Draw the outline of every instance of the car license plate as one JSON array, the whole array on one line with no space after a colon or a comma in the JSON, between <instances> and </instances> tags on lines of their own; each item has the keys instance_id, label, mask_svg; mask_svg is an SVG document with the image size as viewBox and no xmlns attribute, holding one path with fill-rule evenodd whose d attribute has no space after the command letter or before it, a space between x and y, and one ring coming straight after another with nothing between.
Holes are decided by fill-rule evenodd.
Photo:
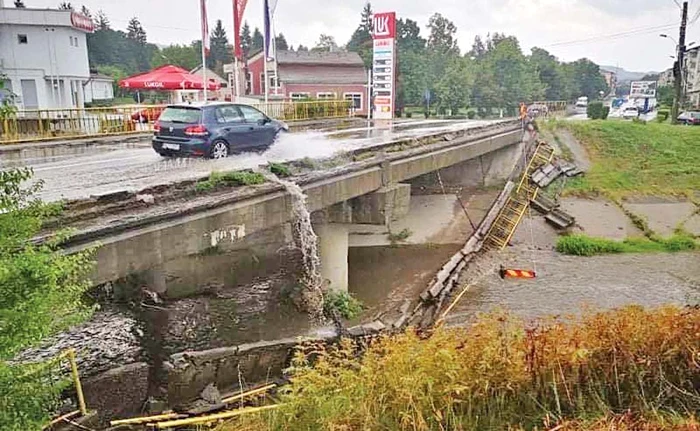
<instances>
[{"instance_id":1,"label":"car license plate","mask_svg":"<svg viewBox=\"0 0 700 431\"><path fill-rule=\"evenodd\" d=\"M176 150L180 150L180 145L178 144L174 144L164 143L162 146L163 149Z\"/></svg>"}]
</instances>

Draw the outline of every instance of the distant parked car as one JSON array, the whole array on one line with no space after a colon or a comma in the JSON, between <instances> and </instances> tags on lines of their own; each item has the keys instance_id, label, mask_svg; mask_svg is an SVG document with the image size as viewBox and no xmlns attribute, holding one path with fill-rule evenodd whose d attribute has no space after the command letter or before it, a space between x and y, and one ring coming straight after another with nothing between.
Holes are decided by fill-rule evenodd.
<instances>
[{"instance_id":1,"label":"distant parked car","mask_svg":"<svg viewBox=\"0 0 700 431\"><path fill-rule=\"evenodd\" d=\"M165 109L165 107L161 106L154 106L152 107L148 107L134 113L131 117L133 121L141 123L149 123L157 120Z\"/></svg>"},{"instance_id":2,"label":"distant parked car","mask_svg":"<svg viewBox=\"0 0 700 431\"><path fill-rule=\"evenodd\" d=\"M700 125L700 111L690 111L681 113L678 118L679 123L686 125Z\"/></svg>"},{"instance_id":3,"label":"distant parked car","mask_svg":"<svg viewBox=\"0 0 700 431\"><path fill-rule=\"evenodd\" d=\"M622 113L622 118L627 119L631 119L638 118L640 114L639 109L635 106L631 106L625 108Z\"/></svg>"},{"instance_id":4,"label":"distant parked car","mask_svg":"<svg viewBox=\"0 0 700 431\"><path fill-rule=\"evenodd\" d=\"M154 134L152 145L155 151L162 156L202 156L215 159L224 158L233 153L265 149L271 146L280 133L288 131L288 127L285 123L272 119L252 106L226 103L209 103L205 104L193 104L171 105L166 108L154 125Z\"/></svg>"}]
</instances>

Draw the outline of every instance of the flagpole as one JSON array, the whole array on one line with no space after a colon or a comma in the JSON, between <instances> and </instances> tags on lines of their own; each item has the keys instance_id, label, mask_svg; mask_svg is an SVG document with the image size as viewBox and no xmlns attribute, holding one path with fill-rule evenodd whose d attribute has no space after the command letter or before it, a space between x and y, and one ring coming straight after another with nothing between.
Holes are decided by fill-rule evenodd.
<instances>
[{"instance_id":1,"label":"flagpole","mask_svg":"<svg viewBox=\"0 0 700 431\"><path fill-rule=\"evenodd\" d=\"M203 87L204 103L208 103L208 83L207 79L206 56L206 41L208 30L206 8L206 0L200 0L201 8L202 30L201 56L202 58L202 71Z\"/></svg>"},{"instance_id":2,"label":"flagpole","mask_svg":"<svg viewBox=\"0 0 700 431\"><path fill-rule=\"evenodd\" d=\"M264 76L265 82L263 87L264 89L264 99L267 109L267 105L269 102L269 93L268 88L269 82L267 62L268 62L268 47L270 30L269 27L269 12L267 0L262 0L263 4L263 9L265 25L266 27L264 31L264 43L263 56Z\"/></svg>"},{"instance_id":3,"label":"flagpole","mask_svg":"<svg viewBox=\"0 0 700 431\"><path fill-rule=\"evenodd\" d=\"M234 63L234 74L235 96L235 102L238 103L240 99L240 88L239 67L239 60L237 56L235 56Z\"/></svg>"}]
</instances>

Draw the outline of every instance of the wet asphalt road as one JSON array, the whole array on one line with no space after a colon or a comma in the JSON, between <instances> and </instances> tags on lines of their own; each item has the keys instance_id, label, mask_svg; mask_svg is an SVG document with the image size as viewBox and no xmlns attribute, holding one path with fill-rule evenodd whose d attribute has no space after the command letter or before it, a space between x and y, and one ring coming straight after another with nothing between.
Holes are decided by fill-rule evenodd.
<instances>
[{"instance_id":1,"label":"wet asphalt road","mask_svg":"<svg viewBox=\"0 0 700 431\"><path fill-rule=\"evenodd\" d=\"M70 200L102 195L120 191L137 191L149 187L206 176L213 171L220 171L252 168L272 162L281 162L305 158L326 158L340 152L353 150L402 138L420 136L441 131L458 130L486 125L492 121L406 121L395 124L392 130L369 128L365 127L335 131L317 131L293 133L282 135L275 144L262 154L248 153L234 155L224 160L186 159L164 159L154 152L146 139L122 144L98 145L75 154L17 160L0 161L0 168L20 166L29 166L33 168L36 180L42 180L44 184L40 197L45 201Z\"/></svg>"}]
</instances>

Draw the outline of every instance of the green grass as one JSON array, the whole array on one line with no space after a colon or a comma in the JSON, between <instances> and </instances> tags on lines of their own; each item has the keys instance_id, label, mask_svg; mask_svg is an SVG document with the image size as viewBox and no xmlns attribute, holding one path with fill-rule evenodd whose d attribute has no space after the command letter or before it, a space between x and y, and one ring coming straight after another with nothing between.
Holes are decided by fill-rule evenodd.
<instances>
[{"instance_id":1,"label":"green grass","mask_svg":"<svg viewBox=\"0 0 700 431\"><path fill-rule=\"evenodd\" d=\"M575 179L569 182L566 193L581 195L603 195L616 199L632 195L679 195L690 196L695 191L700 190L700 127L688 127L657 123L637 124L630 122L607 120L608 121L564 122L549 123L548 127L563 127L569 129L587 149L594 165L585 177Z\"/></svg>"},{"instance_id":2,"label":"green grass","mask_svg":"<svg viewBox=\"0 0 700 431\"><path fill-rule=\"evenodd\" d=\"M581 256L591 256L605 254L636 253L675 252L698 250L700 246L694 238L686 234L679 233L667 239L659 238L652 239L646 238L629 238L623 241L617 241L601 238L590 237L585 235L574 235L561 237L556 244L556 250L561 253L570 255Z\"/></svg>"},{"instance_id":3,"label":"green grass","mask_svg":"<svg viewBox=\"0 0 700 431\"><path fill-rule=\"evenodd\" d=\"M210 191L220 186L236 186L257 185L265 183L266 179L262 174L248 171L233 171L224 173L212 172L207 180L203 180L196 183L195 187L195 191L201 193Z\"/></svg>"}]
</instances>

